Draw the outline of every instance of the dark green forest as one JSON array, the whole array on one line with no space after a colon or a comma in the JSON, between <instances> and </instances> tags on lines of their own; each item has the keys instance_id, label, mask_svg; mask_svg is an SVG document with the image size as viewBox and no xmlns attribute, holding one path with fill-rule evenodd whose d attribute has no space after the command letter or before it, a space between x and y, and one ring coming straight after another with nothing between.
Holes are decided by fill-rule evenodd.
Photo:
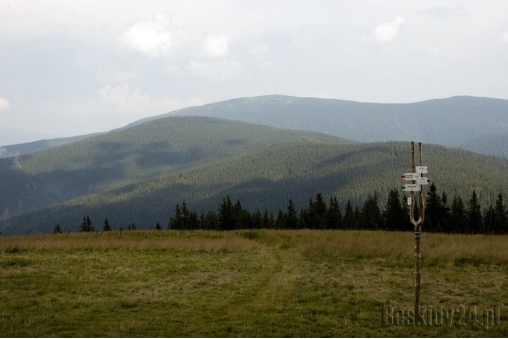
<instances>
[{"instance_id":1,"label":"dark green forest","mask_svg":"<svg viewBox=\"0 0 508 339\"><path fill-rule=\"evenodd\" d=\"M410 144L405 142L358 143L325 134L279 129L257 125L204 117L170 117L149 122L119 131L103 134L77 142L15 158L0 159L0 220L3 234L49 233L57 223L64 230L76 231L83 216L88 216L93 220L108 219L112 226L133 224L140 229L150 229L157 221L165 223L173 216L175 204L185 201L200 214L216 209L223 196L236 197L248 211L266 210L276 216L280 210L284 210L290 198L297 209L305 208L318 191L325 197L335 196L339 205L345 208L348 202L355 208L361 209L374 191L379 202L387 201L391 190L402 185L400 175L410 170ZM498 194L508 188L508 160L431 144L423 144L423 162L432 169L427 176L444 192L467 202L474 189L479 203L484 209L495 203Z\"/></svg>"},{"instance_id":2,"label":"dark green forest","mask_svg":"<svg viewBox=\"0 0 508 339\"><path fill-rule=\"evenodd\" d=\"M204 230L227 231L245 229L300 229L408 231L413 229L409 216L408 198L405 194L401 197L398 189L391 189L382 209L376 193L368 197L360 208L352 205L349 200L342 209L336 196L331 196L327 202L321 193L317 193L314 199L310 199L307 208L297 209L290 198L285 209L279 209L275 215L266 209L252 212L243 207L240 200L233 201L229 196L224 197L221 204L217 208L206 213L198 213L184 202L176 204L173 215L167 224L167 229L184 231L191 230ZM508 213L502 193L498 194L495 204L485 209L480 206L475 190L467 202L456 196L450 202L447 193L438 194L436 186L431 184L425 199L424 231L429 232L471 234L508 234ZM97 231L92 225L90 217L86 215L78 231L82 232ZM117 229L133 230L137 229L134 223L121 226ZM111 231L112 227L106 218L102 227L102 231ZM420 216L417 200L413 202L416 221ZM154 229L163 230L162 222L157 221ZM61 233L59 223L55 228L54 233Z\"/></svg>"}]
</instances>

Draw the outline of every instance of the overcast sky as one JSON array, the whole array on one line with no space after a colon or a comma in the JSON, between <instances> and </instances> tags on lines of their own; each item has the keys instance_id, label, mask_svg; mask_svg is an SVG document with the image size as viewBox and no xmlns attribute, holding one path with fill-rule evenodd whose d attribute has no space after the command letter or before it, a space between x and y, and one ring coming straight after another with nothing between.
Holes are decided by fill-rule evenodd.
<instances>
[{"instance_id":1,"label":"overcast sky","mask_svg":"<svg viewBox=\"0 0 508 339\"><path fill-rule=\"evenodd\" d=\"M110 130L142 118L166 113L180 108L242 97L276 94L386 103L404 103L461 95L481 96L508 99L508 1L275 1L151 1L120 1L0 0L0 130L17 129L67 136Z\"/></svg>"}]
</instances>

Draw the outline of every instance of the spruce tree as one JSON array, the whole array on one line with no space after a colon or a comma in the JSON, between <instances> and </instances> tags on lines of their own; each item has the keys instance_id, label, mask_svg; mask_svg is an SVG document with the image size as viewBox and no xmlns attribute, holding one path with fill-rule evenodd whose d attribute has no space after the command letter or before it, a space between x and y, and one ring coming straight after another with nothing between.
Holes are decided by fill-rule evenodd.
<instances>
[{"instance_id":1,"label":"spruce tree","mask_svg":"<svg viewBox=\"0 0 508 339\"><path fill-rule=\"evenodd\" d=\"M391 189L389 193L387 203L385 209L382 213L382 222L384 230L393 231L401 231L406 230L406 227L408 220L407 214L405 212L400 200L399 191L395 189Z\"/></svg>"},{"instance_id":2,"label":"spruce tree","mask_svg":"<svg viewBox=\"0 0 508 339\"><path fill-rule=\"evenodd\" d=\"M478 202L477 196L475 190L473 190L469 204L467 212L468 218L468 228L465 233L483 233L483 220L480 206Z\"/></svg>"},{"instance_id":3,"label":"spruce tree","mask_svg":"<svg viewBox=\"0 0 508 339\"><path fill-rule=\"evenodd\" d=\"M285 228L292 229L296 229L298 226L298 216L297 216L293 201L289 199L286 216L285 224Z\"/></svg>"},{"instance_id":4,"label":"spruce tree","mask_svg":"<svg viewBox=\"0 0 508 339\"><path fill-rule=\"evenodd\" d=\"M503 234L507 232L508 226L508 220L507 215L506 208L503 201L503 197L501 193L499 193L498 197L496 200L494 208L495 216L495 224L494 233L499 234Z\"/></svg>"},{"instance_id":5,"label":"spruce tree","mask_svg":"<svg viewBox=\"0 0 508 339\"><path fill-rule=\"evenodd\" d=\"M54 228L54 229L53 233L56 234L62 234L62 232L61 228L59 224L57 224Z\"/></svg>"},{"instance_id":6,"label":"spruce tree","mask_svg":"<svg viewBox=\"0 0 508 339\"><path fill-rule=\"evenodd\" d=\"M357 228L355 226L355 212L349 200L348 201L345 210L343 222L344 228L349 230Z\"/></svg>"},{"instance_id":7,"label":"spruce tree","mask_svg":"<svg viewBox=\"0 0 508 339\"><path fill-rule=\"evenodd\" d=\"M330 199L329 208L327 214L327 228L330 229L339 229L343 228L342 223L342 216L337 198L333 195Z\"/></svg>"},{"instance_id":8,"label":"spruce tree","mask_svg":"<svg viewBox=\"0 0 508 339\"><path fill-rule=\"evenodd\" d=\"M454 197L452 203L447 232L454 233L464 233L468 226L467 212L463 200L459 197Z\"/></svg>"},{"instance_id":9,"label":"spruce tree","mask_svg":"<svg viewBox=\"0 0 508 339\"><path fill-rule=\"evenodd\" d=\"M104 222L103 231L110 231L112 230L109 222L107 218L106 218Z\"/></svg>"},{"instance_id":10,"label":"spruce tree","mask_svg":"<svg viewBox=\"0 0 508 339\"><path fill-rule=\"evenodd\" d=\"M441 222L440 217L441 212L442 208L440 197L436 194L437 190L434 183L432 183L429 188L425 202L425 227L430 233L439 229L439 223Z\"/></svg>"},{"instance_id":11,"label":"spruce tree","mask_svg":"<svg viewBox=\"0 0 508 339\"><path fill-rule=\"evenodd\" d=\"M162 230L162 227L160 223L159 222L158 220L156 223L155 229L158 230Z\"/></svg>"},{"instance_id":12,"label":"spruce tree","mask_svg":"<svg viewBox=\"0 0 508 339\"><path fill-rule=\"evenodd\" d=\"M236 227L235 222L233 207L231 200L229 196L225 197L227 198L223 198L223 202L220 206L218 212L218 221L219 229L222 230L232 230Z\"/></svg>"}]
</instances>

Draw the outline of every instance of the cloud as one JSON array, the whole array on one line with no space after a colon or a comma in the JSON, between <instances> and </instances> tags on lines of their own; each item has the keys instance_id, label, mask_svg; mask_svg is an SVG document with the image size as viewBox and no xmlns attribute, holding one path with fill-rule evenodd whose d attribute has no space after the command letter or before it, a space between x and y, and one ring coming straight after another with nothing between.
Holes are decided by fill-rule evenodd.
<instances>
[{"instance_id":1,"label":"cloud","mask_svg":"<svg viewBox=\"0 0 508 339\"><path fill-rule=\"evenodd\" d=\"M500 37L500 41L505 44L508 44L508 31L506 31L502 33Z\"/></svg>"},{"instance_id":2,"label":"cloud","mask_svg":"<svg viewBox=\"0 0 508 339\"><path fill-rule=\"evenodd\" d=\"M263 43L255 45L250 51L250 54L256 58L257 59L263 59L265 56L269 51L269 49L267 45Z\"/></svg>"},{"instance_id":3,"label":"cloud","mask_svg":"<svg viewBox=\"0 0 508 339\"><path fill-rule=\"evenodd\" d=\"M3 98L0 97L0 111L6 111L10 109L11 109L11 107L9 101L7 99Z\"/></svg>"},{"instance_id":4,"label":"cloud","mask_svg":"<svg viewBox=\"0 0 508 339\"><path fill-rule=\"evenodd\" d=\"M202 49L206 57L214 59L225 57L229 54L229 43L230 37L226 35L222 34L214 35L209 34L205 39L203 43L203 47Z\"/></svg>"},{"instance_id":5,"label":"cloud","mask_svg":"<svg viewBox=\"0 0 508 339\"><path fill-rule=\"evenodd\" d=\"M389 43L396 38L401 28L405 22L403 18L399 16L390 22L384 23L376 27L375 29L369 36L366 40L372 41L376 43L383 44Z\"/></svg>"},{"instance_id":6,"label":"cloud","mask_svg":"<svg viewBox=\"0 0 508 339\"><path fill-rule=\"evenodd\" d=\"M167 55L170 51L172 44L172 34L169 30L170 26L170 22L168 18L160 14L155 14L152 20L139 22L134 24L120 36L120 41L121 45L139 52L149 57L156 58Z\"/></svg>"},{"instance_id":7,"label":"cloud","mask_svg":"<svg viewBox=\"0 0 508 339\"><path fill-rule=\"evenodd\" d=\"M420 10L419 9L418 14L423 14L428 15L434 17L438 19L442 19L454 16L462 17L466 17L466 13L465 6L458 6L456 7L432 7L424 10Z\"/></svg>"},{"instance_id":8,"label":"cloud","mask_svg":"<svg viewBox=\"0 0 508 339\"><path fill-rule=\"evenodd\" d=\"M131 90L128 84L124 84L114 87L110 85L106 85L99 90L99 95L103 100L106 103L115 107L118 112L126 114L138 114L151 105L151 100L148 95L144 94L143 95L139 89Z\"/></svg>"},{"instance_id":9,"label":"cloud","mask_svg":"<svg viewBox=\"0 0 508 339\"><path fill-rule=\"evenodd\" d=\"M444 51L432 45L428 45L426 48L426 53L428 53L428 54L436 57L447 58L454 58L455 56L455 54L453 53Z\"/></svg>"},{"instance_id":10,"label":"cloud","mask_svg":"<svg viewBox=\"0 0 508 339\"><path fill-rule=\"evenodd\" d=\"M168 112L182 108L192 106L204 104L201 100L196 98L188 98L184 100L175 99L153 100L146 94L141 93L140 89L135 89L131 90L130 86L126 84L124 84L113 87L110 85L106 85L97 92L104 102L114 107L117 112L128 115L151 116Z\"/></svg>"},{"instance_id":11,"label":"cloud","mask_svg":"<svg viewBox=\"0 0 508 339\"><path fill-rule=\"evenodd\" d=\"M222 60L201 62L193 61L187 64L186 68L196 75L211 78L215 80L227 80L235 77L242 73L244 69L242 64L235 59L237 58L231 57L233 58Z\"/></svg>"},{"instance_id":12,"label":"cloud","mask_svg":"<svg viewBox=\"0 0 508 339\"><path fill-rule=\"evenodd\" d=\"M136 77L135 73L133 72L120 71L102 70L102 69L97 72L96 76L96 80L102 83L112 82L124 82L128 80L135 79Z\"/></svg>"}]
</instances>

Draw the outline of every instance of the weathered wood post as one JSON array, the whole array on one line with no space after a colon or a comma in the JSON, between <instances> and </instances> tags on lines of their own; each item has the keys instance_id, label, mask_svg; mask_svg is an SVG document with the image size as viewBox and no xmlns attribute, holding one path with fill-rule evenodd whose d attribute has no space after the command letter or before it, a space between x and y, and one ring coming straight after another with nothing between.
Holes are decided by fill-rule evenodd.
<instances>
[{"instance_id":1,"label":"weathered wood post","mask_svg":"<svg viewBox=\"0 0 508 339\"><path fill-rule=\"evenodd\" d=\"M420 250L421 228L424 221L425 213L425 208L422 191L422 185L426 185L429 179L421 177L423 173L427 173L429 169L422 164L422 146L419 142L418 152L419 156L418 166L415 165L414 148L414 142L411 142L411 173L406 173L401 177L407 180L411 180L411 185L406 184L402 188L406 191L410 191L410 220L414 227L415 245L414 249L415 283L414 310L415 320L418 325L422 319L421 310L421 255ZM418 220L414 219L414 201L415 192L418 192L419 214Z\"/></svg>"}]
</instances>

